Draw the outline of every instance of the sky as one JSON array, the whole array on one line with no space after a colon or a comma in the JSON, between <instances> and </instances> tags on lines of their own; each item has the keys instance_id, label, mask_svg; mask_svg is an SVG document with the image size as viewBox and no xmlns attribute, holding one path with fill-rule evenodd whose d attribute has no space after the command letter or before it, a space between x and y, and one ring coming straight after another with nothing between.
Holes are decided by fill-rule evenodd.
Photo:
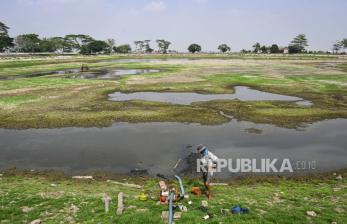
<instances>
[{"instance_id":1,"label":"sky","mask_svg":"<svg viewBox=\"0 0 347 224\"><path fill-rule=\"evenodd\" d=\"M118 45L126 43L132 44L136 40L151 39L154 48L156 39L165 39L172 42L170 49L185 51L190 43L199 43L204 51L216 51L218 45L224 43L229 44L234 52L243 49L251 49L254 42L259 42L263 45L270 45L274 43L285 47L298 34L302 33L306 34L311 50L331 50L332 44L336 41L347 37L346 23L347 19L347 0L174 0L52 0L0 0L0 20L9 26L11 36L27 33L37 33L41 37L64 36L72 33L87 34L97 39L105 40L113 37Z\"/></svg>"}]
</instances>

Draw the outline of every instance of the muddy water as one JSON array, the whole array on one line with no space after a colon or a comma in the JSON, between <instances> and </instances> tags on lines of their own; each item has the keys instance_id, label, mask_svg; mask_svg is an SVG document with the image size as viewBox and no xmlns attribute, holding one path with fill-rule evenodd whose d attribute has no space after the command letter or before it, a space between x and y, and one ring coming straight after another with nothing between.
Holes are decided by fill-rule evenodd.
<instances>
[{"instance_id":1,"label":"muddy water","mask_svg":"<svg viewBox=\"0 0 347 224\"><path fill-rule=\"evenodd\" d=\"M112 80L117 79L121 76L128 75L135 75L148 73L152 73L159 72L159 70L149 69L112 69L108 70L103 70L92 72L84 72L74 76L70 76L70 78L74 78L93 79L105 79Z\"/></svg>"},{"instance_id":2,"label":"muddy water","mask_svg":"<svg viewBox=\"0 0 347 224\"><path fill-rule=\"evenodd\" d=\"M243 86L236 86L234 94L202 94L187 92L179 93L181 92L144 92L126 93L116 92L109 95L109 100L114 101L121 101L138 100L153 101L170 103L175 104L179 104L188 105L194 102L216 100L226 99L229 100L238 99L242 101L297 101L297 104L304 106L310 106L313 104L309 101L303 100L302 98L264 92L256 90Z\"/></svg>"},{"instance_id":3,"label":"muddy water","mask_svg":"<svg viewBox=\"0 0 347 224\"><path fill-rule=\"evenodd\" d=\"M0 129L0 169L7 168L15 166L19 168L34 169L58 169L77 174L95 170L105 170L126 173L135 168L146 169L153 175L157 173L170 174L172 168L178 159L187 157L193 150L186 145L206 144L218 156L222 158L282 158L290 158L293 165L300 161L316 161L316 169L311 172L347 168L347 119L337 119L314 123L302 131L280 128L270 125L264 125L233 121L226 124L215 126L205 126L194 124L170 123L143 123L139 124L115 123L112 127L104 128L73 128L51 129L9 130ZM262 130L261 134L251 134L244 130L254 128ZM230 178L231 174L225 172L217 176L224 178ZM298 174L303 173L302 169L297 171ZM185 166L184 162L178 166Z\"/></svg>"}]
</instances>

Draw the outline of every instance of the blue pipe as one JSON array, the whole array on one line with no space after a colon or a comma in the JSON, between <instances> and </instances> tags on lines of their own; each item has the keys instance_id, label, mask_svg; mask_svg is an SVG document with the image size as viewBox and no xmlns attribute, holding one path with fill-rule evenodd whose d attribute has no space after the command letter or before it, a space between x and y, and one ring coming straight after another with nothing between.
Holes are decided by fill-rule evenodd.
<instances>
[{"instance_id":1,"label":"blue pipe","mask_svg":"<svg viewBox=\"0 0 347 224\"><path fill-rule=\"evenodd\" d=\"M173 191L170 195L169 200L169 212L168 223L171 224L173 223L173 201L175 194Z\"/></svg>"},{"instance_id":2,"label":"blue pipe","mask_svg":"<svg viewBox=\"0 0 347 224\"><path fill-rule=\"evenodd\" d=\"M180 199L183 199L185 194L185 192L182 182L181 178L179 176L175 175L175 178L178 180L180 188Z\"/></svg>"}]
</instances>

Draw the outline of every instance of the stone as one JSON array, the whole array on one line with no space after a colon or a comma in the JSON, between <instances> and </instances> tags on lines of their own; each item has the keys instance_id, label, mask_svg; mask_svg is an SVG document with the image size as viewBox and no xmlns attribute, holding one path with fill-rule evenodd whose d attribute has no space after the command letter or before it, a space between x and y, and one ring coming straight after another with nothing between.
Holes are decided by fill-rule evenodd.
<instances>
[{"instance_id":1,"label":"stone","mask_svg":"<svg viewBox=\"0 0 347 224\"><path fill-rule=\"evenodd\" d=\"M201 206L204 207L208 207L208 202L204 200L202 201L201 202Z\"/></svg>"},{"instance_id":2,"label":"stone","mask_svg":"<svg viewBox=\"0 0 347 224\"><path fill-rule=\"evenodd\" d=\"M315 217L318 215L313 211L306 211L306 215L308 216Z\"/></svg>"},{"instance_id":3,"label":"stone","mask_svg":"<svg viewBox=\"0 0 347 224\"><path fill-rule=\"evenodd\" d=\"M336 178L336 180L342 180L343 179L341 174L339 174Z\"/></svg>"}]
</instances>

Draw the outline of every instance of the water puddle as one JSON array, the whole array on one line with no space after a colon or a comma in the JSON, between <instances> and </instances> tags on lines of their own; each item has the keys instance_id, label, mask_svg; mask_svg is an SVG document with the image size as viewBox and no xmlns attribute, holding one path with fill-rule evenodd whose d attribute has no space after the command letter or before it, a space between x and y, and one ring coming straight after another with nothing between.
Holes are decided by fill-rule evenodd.
<instances>
[{"instance_id":1,"label":"water puddle","mask_svg":"<svg viewBox=\"0 0 347 224\"><path fill-rule=\"evenodd\" d=\"M136 75L150 73L155 73L160 71L161 70L149 69L113 69L111 70L103 70L92 72L80 72L80 74L71 76L69 76L69 78L73 78L92 79L102 79L113 80L118 79L122 76L127 75Z\"/></svg>"},{"instance_id":2,"label":"water puddle","mask_svg":"<svg viewBox=\"0 0 347 224\"><path fill-rule=\"evenodd\" d=\"M296 101L297 104L304 106L311 106L312 102L303 99L298 97L282 95L255 90L248 87L242 86L235 86L235 94L203 94L188 92L144 92L126 93L116 92L109 95L109 100L114 101L122 101L139 100L161 102L176 104L188 105L194 102L208 101L215 100L231 100L238 99L242 101Z\"/></svg>"}]
</instances>

